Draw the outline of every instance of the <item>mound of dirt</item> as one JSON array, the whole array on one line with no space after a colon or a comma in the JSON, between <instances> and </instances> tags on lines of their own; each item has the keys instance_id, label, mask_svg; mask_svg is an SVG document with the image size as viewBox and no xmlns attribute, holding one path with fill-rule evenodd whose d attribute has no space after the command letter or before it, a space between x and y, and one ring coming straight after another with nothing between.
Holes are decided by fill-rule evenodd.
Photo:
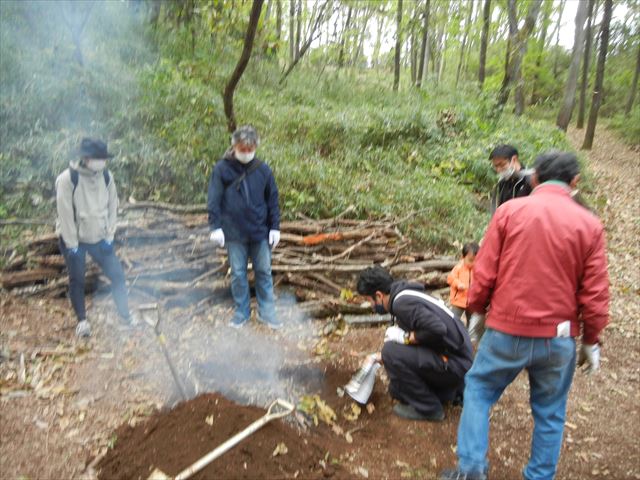
<instances>
[{"instance_id":1,"label":"mound of dirt","mask_svg":"<svg viewBox=\"0 0 640 480\"><path fill-rule=\"evenodd\" d=\"M115 444L98 466L100 479L147 479L154 469L158 468L168 475L174 476L266 413L260 408L238 405L217 394L205 394L178 405L172 410L156 413L145 422L134 427L123 425L116 432ZM198 479L223 478L243 479L256 478L326 478L340 472L340 465L329 466L323 461L328 451L327 446L329 439L318 438L302 433L282 420L274 420L221 456L192 478Z\"/></svg>"}]
</instances>

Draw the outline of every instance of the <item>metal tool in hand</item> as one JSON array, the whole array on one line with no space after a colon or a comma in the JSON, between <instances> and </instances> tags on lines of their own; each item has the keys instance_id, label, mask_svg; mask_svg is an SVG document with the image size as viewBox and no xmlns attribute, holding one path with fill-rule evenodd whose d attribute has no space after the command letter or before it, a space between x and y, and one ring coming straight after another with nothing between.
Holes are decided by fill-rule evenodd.
<instances>
[{"instance_id":1,"label":"metal tool in hand","mask_svg":"<svg viewBox=\"0 0 640 480\"><path fill-rule=\"evenodd\" d=\"M272 420L285 417L293 412L295 408L292 404L282 399L278 399L273 402L269 406L266 414L262 417L255 421L243 430L227 440L206 455L178 474L174 477L170 477L157 468L152 473L147 480L184 480L190 477L204 468L217 458L251 435Z\"/></svg>"},{"instance_id":2,"label":"metal tool in hand","mask_svg":"<svg viewBox=\"0 0 640 480\"><path fill-rule=\"evenodd\" d=\"M166 339L160 330L159 326L161 319L161 313L160 306L156 303L149 304L144 304L139 306L138 309L145 322L153 328L174 380L183 400L188 400L185 389L179 377L176 369L171 359L166 344Z\"/></svg>"}]
</instances>

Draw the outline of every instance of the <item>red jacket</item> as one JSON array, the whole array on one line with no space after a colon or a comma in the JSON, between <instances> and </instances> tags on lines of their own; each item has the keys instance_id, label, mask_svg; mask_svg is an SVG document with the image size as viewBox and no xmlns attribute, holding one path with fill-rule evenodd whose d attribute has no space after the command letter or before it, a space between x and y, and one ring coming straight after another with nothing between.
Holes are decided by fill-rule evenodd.
<instances>
[{"instance_id":1,"label":"red jacket","mask_svg":"<svg viewBox=\"0 0 640 480\"><path fill-rule=\"evenodd\" d=\"M492 219L474 265L474 279L469 294L469 309L483 313L490 304L486 325L504 333L519 336L552 338L556 336L558 324L567 320L571 321L571 336L579 336L582 324L583 342L587 344L597 343L600 331L608 324L609 285L603 226L595 216L572 199L567 188L560 184L546 183L536 188L530 196L511 200L500 206Z\"/></svg>"}]
</instances>

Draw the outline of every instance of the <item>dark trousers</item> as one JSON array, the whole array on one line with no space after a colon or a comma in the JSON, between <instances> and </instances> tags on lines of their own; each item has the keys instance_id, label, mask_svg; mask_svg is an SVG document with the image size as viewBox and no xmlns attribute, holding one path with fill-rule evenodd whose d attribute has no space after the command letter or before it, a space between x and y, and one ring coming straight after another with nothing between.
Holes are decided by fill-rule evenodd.
<instances>
[{"instance_id":1,"label":"dark trousers","mask_svg":"<svg viewBox=\"0 0 640 480\"><path fill-rule=\"evenodd\" d=\"M112 248L106 248L99 243L94 244L80 243L76 254L69 254L63 240L60 237L60 250L63 254L69 272L69 295L71 303L77 317L78 321L86 319L85 300L85 284L86 254L88 253L100 267L111 283L113 297L119 314L124 318L129 318L128 298L124 272L120 263Z\"/></svg>"},{"instance_id":2,"label":"dark trousers","mask_svg":"<svg viewBox=\"0 0 640 480\"><path fill-rule=\"evenodd\" d=\"M457 374L450 370L448 363L439 355L427 347L412 345L404 345L389 341L384 344L382 351L382 358L384 366L390 381L389 392L392 398L415 408L418 412L426 415L437 414L442 411L442 403L453 400L464 389L464 375Z\"/></svg>"}]
</instances>

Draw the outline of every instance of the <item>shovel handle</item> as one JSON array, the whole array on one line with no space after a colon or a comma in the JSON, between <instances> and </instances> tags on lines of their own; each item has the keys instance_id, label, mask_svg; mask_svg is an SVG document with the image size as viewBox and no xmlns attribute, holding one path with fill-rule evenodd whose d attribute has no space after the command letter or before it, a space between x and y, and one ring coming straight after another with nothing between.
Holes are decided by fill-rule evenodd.
<instances>
[{"instance_id":1,"label":"shovel handle","mask_svg":"<svg viewBox=\"0 0 640 480\"><path fill-rule=\"evenodd\" d=\"M266 414L251 424L243 430L227 440L209 453L178 474L174 480L185 480L205 467L214 460L229 450L237 444L255 432L267 423L275 419L285 417L294 411L295 407L290 403L282 399L278 399L270 404Z\"/></svg>"}]
</instances>

